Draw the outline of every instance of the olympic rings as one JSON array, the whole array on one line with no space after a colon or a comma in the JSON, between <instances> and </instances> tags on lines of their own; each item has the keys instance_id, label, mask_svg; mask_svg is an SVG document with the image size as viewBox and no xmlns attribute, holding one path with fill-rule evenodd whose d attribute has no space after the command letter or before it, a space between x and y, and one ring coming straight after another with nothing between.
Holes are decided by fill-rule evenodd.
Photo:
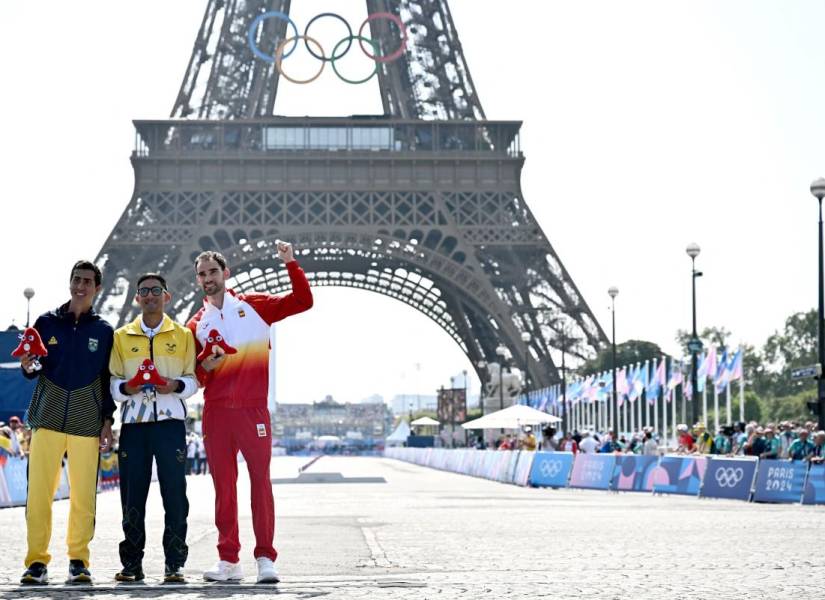
<instances>
[{"instance_id":1,"label":"olympic rings","mask_svg":"<svg viewBox=\"0 0 825 600\"><path fill-rule=\"evenodd\" d=\"M276 18L286 21L292 27L296 38L299 34L297 26L285 13L278 11L269 11L258 16L252 21L248 29L247 36L249 46L255 56L271 64L275 62L273 58L263 53L257 45L255 38L255 34L258 24L267 19ZM298 43L296 39L295 44L282 58L287 58L294 51Z\"/></svg>"},{"instance_id":2,"label":"olympic rings","mask_svg":"<svg viewBox=\"0 0 825 600\"><path fill-rule=\"evenodd\" d=\"M406 47L407 41L407 35L406 28L400 18L392 13L382 12L378 12L369 15L365 21L361 25L358 31L358 35L361 36L364 28L368 22L376 19L383 18L390 20L397 25L401 34L401 42L398 49L386 56L382 57L371 55L364 49L363 42L359 41L362 51L370 58L379 63L386 63L394 61L402 55Z\"/></svg>"},{"instance_id":3,"label":"olympic rings","mask_svg":"<svg viewBox=\"0 0 825 600\"><path fill-rule=\"evenodd\" d=\"M323 48L318 41L313 38L303 35L284 39L277 47L275 55L275 65L281 75L290 82L297 84L307 84L316 80L322 73L326 65L325 54ZM321 67L317 73L311 78L304 80L300 80L294 79L285 74L281 67L284 56L283 53L284 48L289 42L295 40L297 44L297 39L304 39L307 44L311 41L320 49L322 56L321 63ZM334 61L333 66L334 69Z\"/></svg>"},{"instance_id":4,"label":"olympic rings","mask_svg":"<svg viewBox=\"0 0 825 600\"><path fill-rule=\"evenodd\" d=\"M379 66L377 62L375 63L375 67L372 73L365 78L360 80L350 80L341 75L336 66L334 55L339 46L348 40L351 46L353 39L358 39L360 43L367 40L373 47L374 51L378 52L378 45L376 41L368 38L364 38L360 36L355 36L351 35L339 41L333 49L333 56L330 60L333 69L337 76L344 82L355 85L365 83L379 72Z\"/></svg>"},{"instance_id":5,"label":"olympic rings","mask_svg":"<svg viewBox=\"0 0 825 600\"><path fill-rule=\"evenodd\" d=\"M714 474L717 484L721 487L735 487L744 478L744 470L740 467L735 468L731 467L719 467Z\"/></svg>"},{"instance_id":6,"label":"olympic rings","mask_svg":"<svg viewBox=\"0 0 825 600\"><path fill-rule=\"evenodd\" d=\"M351 46L353 38L353 33L350 24L341 16L335 13L325 12L317 15L308 22L303 34L307 37L309 29L314 22L319 19L325 17L332 17L342 21L347 28L349 44L340 57L336 57L334 51L330 58L316 55L309 46L308 40L305 40L305 44L308 51L314 58L324 61L333 61L346 55Z\"/></svg>"},{"instance_id":7,"label":"olympic rings","mask_svg":"<svg viewBox=\"0 0 825 600\"><path fill-rule=\"evenodd\" d=\"M400 17L388 12L371 13L358 28L358 35L353 35L351 26L344 18L335 13L327 12L316 15L308 22L303 35L299 35L297 26L286 13L279 11L269 11L254 18L251 22L247 32L248 44L254 56L270 64L274 64L277 71L289 81L298 84L312 83L320 76L327 62L331 63L336 74L342 81L352 84L363 84L379 72L379 64L393 62L403 55L408 43L407 29ZM353 40L358 40L361 48L365 55L376 63L374 71L363 80L350 80L340 74L335 65L335 61L345 56L350 50ZM286 75L282 69L283 60L287 58L293 53L301 39L303 39L308 52L323 64L321 68L311 79L297 80ZM265 19L275 18L283 20L292 28L294 35L285 39L278 44L274 58L261 51L256 41L257 28ZM315 21L324 17L331 17L344 23L348 30L348 35L336 44L330 57L326 56L324 49L318 41L308 35L309 28ZM362 35L365 26L375 19L387 19L397 26L401 35L399 46L396 50L385 56L378 55L380 48L378 42ZM320 56L311 49L310 42L320 50ZM365 41L372 46L373 54L366 50ZM339 49L347 41L347 46L343 51L336 55ZM291 41L294 45L286 52L285 48Z\"/></svg>"}]
</instances>

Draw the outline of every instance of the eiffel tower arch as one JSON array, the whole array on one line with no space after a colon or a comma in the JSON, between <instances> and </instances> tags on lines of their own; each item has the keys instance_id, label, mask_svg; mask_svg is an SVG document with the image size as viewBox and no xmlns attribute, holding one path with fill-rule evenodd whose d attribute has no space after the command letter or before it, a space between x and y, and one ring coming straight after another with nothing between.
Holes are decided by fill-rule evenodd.
<instances>
[{"instance_id":1,"label":"eiffel tower arch","mask_svg":"<svg viewBox=\"0 0 825 600\"><path fill-rule=\"evenodd\" d=\"M135 121L135 147L131 159L136 179L132 198L97 257L106 274L106 286L95 302L97 310L119 325L137 315L132 302L136 274L161 269L176 297L171 313L184 320L199 307L201 295L194 282L193 259L203 249L218 249L228 257L234 290L281 292L289 288L289 279L276 257L275 239L292 240L311 285L349 287L379 293L405 303L428 316L453 338L473 363L496 359L495 348L504 343L521 369L528 363L532 385L550 385L559 379L552 353L559 348L560 316L564 316L567 337L580 340L571 353L589 358L607 338L521 195L520 178L524 157L519 144L520 122L487 120L470 75L446 0L367 0L368 13L390 12L400 17L408 30L408 45L399 60L379 64L378 78L384 115L346 118L272 116L279 76L273 65L254 58L247 44L247 29L255 17L271 10L289 13L290 0L210 0L169 120ZM261 50L272 53L287 32L284 20L264 19L257 33ZM398 33L388 20L371 20L370 33L385 56L399 46ZM528 351L521 337L526 331L532 335Z\"/></svg>"}]
</instances>

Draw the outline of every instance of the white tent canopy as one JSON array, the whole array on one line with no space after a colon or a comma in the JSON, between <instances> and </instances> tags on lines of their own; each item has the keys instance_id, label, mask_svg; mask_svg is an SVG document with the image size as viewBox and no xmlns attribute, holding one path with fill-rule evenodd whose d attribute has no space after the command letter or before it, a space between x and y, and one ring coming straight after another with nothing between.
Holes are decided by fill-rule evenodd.
<instances>
[{"instance_id":1,"label":"white tent canopy","mask_svg":"<svg viewBox=\"0 0 825 600\"><path fill-rule=\"evenodd\" d=\"M413 426L437 426L441 423L427 416L425 416L412 421L411 424Z\"/></svg>"},{"instance_id":2,"label":"white tent canopy","mask_svg":"<svg viewBox=\"0 0 825 600\"><path fill-rule=\"evenodd\" d=\"M463 429L517 429L527 425L539 425L545 423L557 423L563 419L538 410L525 405L514 405L504 409L484 416L478 419L462 424Z\"/></svg>"},{"instance_id":3,"label":"white tent canopy","mask_svg":"<svg viewBox=\"0 0 825 600\"><path fill-rule=\"evenodd\" d=\"M392 434L386 438L386 444L392 444L394 443L399 444L406 442L411 432L409 425L406 421L402 420Z\"/></svg>"}]
</instances>

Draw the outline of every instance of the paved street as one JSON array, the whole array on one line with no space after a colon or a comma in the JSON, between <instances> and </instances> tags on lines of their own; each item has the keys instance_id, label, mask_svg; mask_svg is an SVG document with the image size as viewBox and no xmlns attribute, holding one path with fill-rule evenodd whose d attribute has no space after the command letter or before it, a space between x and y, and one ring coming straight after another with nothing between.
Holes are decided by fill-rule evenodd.
<instances>
[{"instance_id":1,"label":"paved street","mask_svg":"<svg viewBox=\"0 0 825 600\"><path fill-rule=\"evenodd\" d=\"M384 478L386 483L333 483L281 484L275 485L281 597L380 598L488 598L530 596L616 598L821 598L825 575L825 556L821 551L825 512L821 507L759 505L730 501L572 490L527 489L425 468L388 459L323 457L309 469L309 473L341 473L344 477ZM53 583L47 588L24 588L26 596L71 598L146 597L151 598L248 597L273 593L271 587L253 585L255 569L248 504L248 489L242 469L240 498L243 565L249 584L213 585L201 582L201 570L214 563L216 534L212 521L213 492L210 477L190 477L189 561L186 567L191 583L185 586L159 586L163 563L161 550L162 512L158 490L153 486L149 508L149 553L144 563L148 585L114 584L112 577L118 568L117 545L120 538L120 511L117 491L99 495L97 531L92 547L94 586L68 590L62 583L67 567L64 541L68 502L55 503L50 575ZM0 566L0 600L20 597L19 579L25 548L24 508L0 510L0 537L4 554ZM273 478L291 478L308 458L273 458Z\"/></svg>"}]
</instances>

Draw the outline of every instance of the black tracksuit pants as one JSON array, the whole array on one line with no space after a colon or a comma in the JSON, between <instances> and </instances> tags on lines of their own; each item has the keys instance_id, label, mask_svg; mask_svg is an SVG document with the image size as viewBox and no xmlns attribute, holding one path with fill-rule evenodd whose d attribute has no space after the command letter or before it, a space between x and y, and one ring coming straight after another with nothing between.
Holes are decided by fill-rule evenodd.
<instances>
[{"instance_id":1,"label":"black tracksuit pants","mask_svg":"<svg viewBox=\"0 0 825 600\"><path fill-rule=\"evenodd\" d=\"M119 545L120 559L124 566L142 565L146 538L145 531L145 514L146 502L151 481L153 457L157 465L157 473L165 514L165 526L163 536L165 564L175 567L183 567L188 555L186 539L189 506L186 494L186 442L184 421L173 420L134 424L124 424L121 429L118 454L119 462L121 503L123 516L122 524L125 538Z\"/></svg>"}]
</instances>

